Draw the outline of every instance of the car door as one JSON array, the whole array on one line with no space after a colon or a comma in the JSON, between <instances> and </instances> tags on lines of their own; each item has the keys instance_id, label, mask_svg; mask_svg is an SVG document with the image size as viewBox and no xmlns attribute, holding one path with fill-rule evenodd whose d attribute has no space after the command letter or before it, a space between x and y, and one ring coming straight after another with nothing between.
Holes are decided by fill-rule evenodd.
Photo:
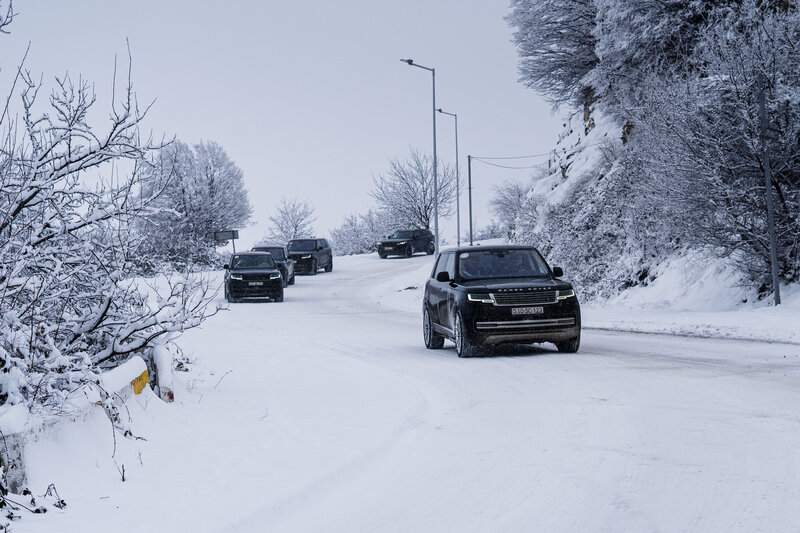
<instances>
[{"instance_id":1,"label":"car door","mask_svg":"<svg viewBox=\"0 0 800 533\"><path fill-rule=\"evenodd\" d=\"M452 331L452 321L450 315L452 298L451 293L450 281L439 281L436 279L439 273L443 272L447 272L452 280L455 270L455 256L453 252L444 252L439 256L431 278L428 282L428 295L429 309L432 315L432 319L434 323L439 325L449 332Z\"/></svg>"},{"instance_id":2,"label":"car door","mask_svg":"<svg viewBox=\"0 0 800 533\"><path fill-rule=\"evenodd\" d=\"M422 234L421 230L414 230L413 235L413 249L416 253L418 251L422 251L425 249L421 240Z\"/></svg>"}]
</instances>

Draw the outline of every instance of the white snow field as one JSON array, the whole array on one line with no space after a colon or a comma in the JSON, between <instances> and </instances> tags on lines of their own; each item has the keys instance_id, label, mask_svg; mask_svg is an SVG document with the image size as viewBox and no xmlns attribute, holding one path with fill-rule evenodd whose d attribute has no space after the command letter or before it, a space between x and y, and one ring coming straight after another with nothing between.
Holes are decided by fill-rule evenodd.
<instances>
[{"instance_id":1,"label":"white snow field","mask_svg":"<svg viewBox=\"0 0 800 533\"><path fill-rule=\"evenodd\" d=\"M136 439L115 436L99 408L87 418L45 430L28 449L29 487L39 496L52 482L69 506L40 516L26 515L12 526L16 532L657 532L799 532L800 528L800 345L586 330L578 354L559 354L552 346L499 348L490 356L459 360L450 342L441 351L426 350L422 342L420 297L433 260L430 256L381 260L374 256L336 258L334 273L299 277L283 303L237 303L178 340L195 364L176 378L176 402L165 405L148 390L128 403ZM585 325L592 327L592 315L609 328L614 309L592 308ZM778 329L797 329L796 315L788 312L772 321Z\"/></svg>"}]
</instances>

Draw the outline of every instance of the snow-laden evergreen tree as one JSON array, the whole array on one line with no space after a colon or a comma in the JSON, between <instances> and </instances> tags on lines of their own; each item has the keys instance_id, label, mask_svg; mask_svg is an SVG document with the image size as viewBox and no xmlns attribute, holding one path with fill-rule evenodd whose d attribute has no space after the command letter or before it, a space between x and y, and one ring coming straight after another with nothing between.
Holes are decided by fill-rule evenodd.
<instances>
[{"instance_id":1,"label":"snow-laden evergreen tree","mask_svg":"<svg viewBox=\"0 0 800 533\"><path fill-rule=\"evenodd\" d=\"M141 258L145 270L151 270L164 263L180 269L190 265L205 265L214 264L216 257L215 251L217 244L213 237L213 232L243 228L250 218L252 210L243 180L243 173L220 145L212 141L203 141L191 147L181 141L174 141L160 150L154 164L150 167L151 185L143 187L143 196L152 195L151 187L162 182L166 184L164 190L154 202L154 206L161 208L157 213L149 216L138 226L145 240L144 253Z\"/></svg>"},{"instance_id":2,"label":"snow-laden evergreen tree","mask_svg":"<svg viewBox=\"0 0 800 533\"><path fill-rule=\"evenodd\" d=\"M413 228L430 229L434 219L434 206L433 165L432 158L413 149L407 160L391 159L389 169L384 173L373 178L373 188L369 195L376 201L381 217L386 220L388 225L398 228ZM438 213L441 218L452 217L456 190L456 177L453 168L449 165L438 162L437 182L438 186Z\"/></svg>"},{"instance_id":3,"label":"snow-laden evergreen tree","mask_svg":"<svg viewBox=\"0 0 800 533\"><path fill-rule=\"evenodd\" d=\"M274 213L268 217L268 229L266 234L259 244L275 244L286 245L289 241L294 239L314 237L313 224L315 220L314 209L309 200L290 199L282 198Z\"/></svg>"}]
</instances>

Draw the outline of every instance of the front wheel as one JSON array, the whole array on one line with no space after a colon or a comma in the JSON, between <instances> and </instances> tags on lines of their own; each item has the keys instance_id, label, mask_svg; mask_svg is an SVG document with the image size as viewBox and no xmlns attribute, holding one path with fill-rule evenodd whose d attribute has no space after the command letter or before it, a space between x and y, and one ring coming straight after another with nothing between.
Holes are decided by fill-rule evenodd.
<instances>
[{"instance_id":1,"label":"front wheel","mask_svg":"<svg viewBox=\"0 0 800 533\"><path fill-rule=\"evenodd\" d=\"M407 257L411 257L413 254L413 249L411 245L410 244L406 247L405 252L405 256Z\"/></svg>"},{"instance_id":2,"label":"front wheel","mask_svg":"<svg viewBox=\"0 0 800 533\"><path fill-rule=\"evenodd\" d=\"M329 262L326 266L324 270L329 273L330 272L333 270L333 262L332 257Z\"/></svg>"},{"instance_id":3,"label":"front wheel","mask_svg":"<svg viewBox=\"0 0 800 533\"><path fill-rule=\"evenodd\" d=\"M295 277L294 273L290 279L289 278L288 285L294 285L295 283Z\"/></svg>"},{"instance_id":4,"label":"front wheel","mask_svg":"<svg viewBox=\"0 0 800 533\"><path fill-rule=\"evenodd\" d=\"M430 242L427 247L426 250L427 255L432 255L435 251L435 244L432 242Z\"/></svg>"},{"instance_id":5,"label":"front wheel","mask_svg":"<svg viewBox=\"0 0 800 533\"><path fill-rule=\"evenodd\" d=\"M311 264L311 268L310 275L316 275L318 270L318 266L317 261L316 259L313 259Z\"/></svg>"},{"instance_id":6,"label":"front wheel","mask_svg":"<svg viewBox=\"0 0 800 533\"><path fill-rule=\"evenodd\" d=\"M284 294L282 290L274 299L275 302L283 302L284 300Z\"/></svg>"},{"instance_id":7,"label":"front wheel","mask_svg":"<svg viewBox=\"0 0 800 533\"><path fill-rule=\"evenodd\" d=\"M426 348L431 349L441 349L444 344L444 337L435 332L427 307L424 307L423 314L423 335Z\"/></svg>"},{"instance_id":8,"label":"front wheel","mask_svg":"<svg viewBox=\"0 0 800 533\"><path fill-rule=\"evenodd\" d=\"M557 348L559 352L564 353L574 353L578 352L580 345L580 333L577 337L563 341L555 343Z\"/></svg>"},{"instance_id":9,"label":"front wheel","mask_svg":"<svg viewBox=\"0 0 800 533\"><path fill-rule=\"evenodd\" d=\"M466 329L465 325L460 313L456 313L454 322L456 351L460 358L465 358L475 356L478 350L478 347L472 344L466 337L465 331Z\"/></svg>"},{"instance_id":10,"label":"front wheel","mask_svg":"<svg viewBox=\"0 0 800 533\"><path fill-rule=\"evenodd\" d=\"M381 253L379 252L378 254L380 259L385 259L387 258L387 254Z\"/></svg>"}]
</instances>

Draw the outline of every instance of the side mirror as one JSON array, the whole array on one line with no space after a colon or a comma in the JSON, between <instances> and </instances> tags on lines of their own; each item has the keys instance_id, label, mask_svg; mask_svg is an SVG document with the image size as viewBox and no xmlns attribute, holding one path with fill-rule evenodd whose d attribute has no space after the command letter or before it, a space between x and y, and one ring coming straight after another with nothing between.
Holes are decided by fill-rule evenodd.
<instances>
[{"instance_id":1,"label":"side mirror","mask_svg":"<svg viewBox=\"0 0 800 533\"><path fill-rule=\"evenodd\" d=\"M563 269L560 267L553 267L552 272L553 270L553 276L556 277L562 277L564 274Z\"/></svg>"},{"instance_id":2,"label":"side mirror","mask_svg":"<svg viewBox=\"0 0 800 533\"><path fill-rule=\"evenodd\" d=\"M223 265L223 269L227 270L229 269L229 265L228 264L224 264L226 265Z\"/></svg>"},{"instance_id":3,"label":"side mirror","mask_svg":"<svg viewBox=\"0 0 800 533\"><path fill-rule=\"evenodd\" d=\"M443 272L439 272L436 276L436 280L440 282L446 282L451 281L451 279L449 273L445 271L441 271Z\"/></svg>"}]
</instances>

